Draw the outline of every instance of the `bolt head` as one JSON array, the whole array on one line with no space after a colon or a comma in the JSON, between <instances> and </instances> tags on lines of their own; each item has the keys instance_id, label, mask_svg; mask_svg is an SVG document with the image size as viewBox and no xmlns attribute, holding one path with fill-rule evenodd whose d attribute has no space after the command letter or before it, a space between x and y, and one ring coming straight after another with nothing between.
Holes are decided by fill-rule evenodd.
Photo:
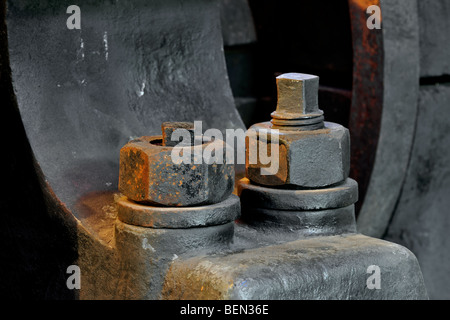
<instances>
[{"instance_id":1,"label":"bolt head","mask_svg":"<svg viewBox=\"0 0 450 320\"><path fill-rule=\"evenodd\" d=\"M278 94L277 110L271 116L276 119L284 119L288 120L299 119L322 115L324 113L319 109L318 102L319 77L314 75L295 73L288 73L278 76L276 79Z\"/></svg>"}]
</instances>

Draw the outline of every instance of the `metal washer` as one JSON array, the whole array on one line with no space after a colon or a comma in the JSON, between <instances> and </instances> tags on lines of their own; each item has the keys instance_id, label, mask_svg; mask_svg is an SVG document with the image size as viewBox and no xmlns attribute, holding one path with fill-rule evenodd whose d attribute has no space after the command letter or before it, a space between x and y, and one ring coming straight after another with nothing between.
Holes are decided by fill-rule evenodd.
<instances>
[{"instance_id":1,"label":"metal washer","mask_svg":"<svg viewBox=\"0 0 450 320\"><path fill-rule=\"evenodd\" d=\"M346 207L357 202L358 198L358 185L355 180L348 178L342 183L329 187L317 189L297 189L293 190L289 189L269 188L258 185L252 184L249 179L243 178L238 183L238 192L241 199L242 206L282 210L320 210Z\"/></svg>"},{"instance_id":2,"label":"metal washer","mask_svg":"<svg viewBox=\"0 0 450 320\"><path fill-rule=\"evenodd\" d=\"M176 229L208 226L225 224L235 220L240 216L240 201L238 196L232 194L225 200L216 204L193 207L177 207L151 206L141 204L128 200L125 196L117 201L118 209L118 219L123 222L132 225L159 229L161 228Z\"/></svg>"}]
</instances>

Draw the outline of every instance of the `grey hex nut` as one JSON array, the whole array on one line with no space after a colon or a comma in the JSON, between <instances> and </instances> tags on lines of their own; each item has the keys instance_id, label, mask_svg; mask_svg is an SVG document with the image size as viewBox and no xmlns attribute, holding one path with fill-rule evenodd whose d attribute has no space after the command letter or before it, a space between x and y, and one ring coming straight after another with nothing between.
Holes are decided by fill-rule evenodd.
<instances>
[{"instance_id":1,"label":"grey hex nut","mask_svg":"<svg viewBox=\"0 0 450 320\"><path fill-rule=\"evenodd\" d=\"M145 136L129 142L120 150L119 191L129 199L137 202L152 205L177 206L195 206L216 203L222 201L228 197L234 189L234 165L226 162L226 150L229 146L219 139L196 146L187 146L177 147L179 156L189 154L189 161L180 161L171 157L174 147L164 146L162 136ZM211 153L205 152L206 148L223 152L223 161L215 161L216 157L210 158Z\"/></svg>"},{"instance_id":2,"label":"grey hex nut","mask_svg":"<svg viewBox=\"0 0 450 320\"><path fill-rule=\"evenodd\" d=\"M350 137L348 129L338 124L325 121L323 129L308 131L301 131L273 130L270 121L252 126L249 130L255 137L247 136L246 145L246 176L254 183L267 186L286 186L302 188L321 188L345 181L349 174L350 166ZM276 142L274 138L278 138L278 157L272 156L271 163L263 163L260 156L260 149L271 150L271 144Z\"/></svg>"}]
</instances>

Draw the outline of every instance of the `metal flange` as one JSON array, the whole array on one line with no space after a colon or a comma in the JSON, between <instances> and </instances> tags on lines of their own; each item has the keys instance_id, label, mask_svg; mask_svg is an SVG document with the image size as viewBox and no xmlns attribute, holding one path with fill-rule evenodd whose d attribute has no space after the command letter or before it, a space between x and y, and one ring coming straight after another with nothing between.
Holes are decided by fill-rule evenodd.
<instances>
[{"instance_id":1,"label":"metal flange","mask_svg":"<svg viewBox=\"0 0 450 320\"><path fill-rule=\"evenodd\" d=\"M292 211L261 208L243 207L242 220L253 226L263 230L274 230L278 231L286 230L297 233L300 238L315 236L325 236L347 234L352 233L356 233L356 224L354 212L354 204L343 208L319 210Z\"/></svg>"}]
</instances>

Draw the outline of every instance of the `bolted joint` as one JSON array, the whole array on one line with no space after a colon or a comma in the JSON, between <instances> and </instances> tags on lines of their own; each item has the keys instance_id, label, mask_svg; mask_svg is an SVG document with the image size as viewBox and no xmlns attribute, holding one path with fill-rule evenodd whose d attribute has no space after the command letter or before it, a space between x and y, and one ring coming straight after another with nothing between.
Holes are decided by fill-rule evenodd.
<instances>
[{"instance_id":1,"label":"bolted joint","mask_svg":"<svg viewBox=\"0 0 450 320\"><path fill-rule=\"evenodd\" d=\"M290 130L313 130L323 128L323 111L319 109L318 99L319 77L314 75L295 73L288 73L280 75L276 78L277 90L278 94L277 99L277 110L271 114L272 118L272 124L277 127L289 127Z\"/></svg>"},{"instance_id":2,"label":"bolted joint","mask_svg":"<svg viewBox=\"0 0 450 320\"><path fill-rule=\"evenodd\" d=\"M246 176L253 182L260 185L275 187L285 186L291 188L322 188L345 181L349 174L350 166L350 135L348 129L335 123L325 122L323 129L310 131L309 130L293 131L279 130L278 132L273 131L270 122L254 124L249 130L255 133L253 137L246 138ZM276 155L270 158L271 163L265 164L261 156L261 150L266 151L279 149ZM274 167L273 173L267 174L262 174L263 168ZM270 130L271 134L270 138L264 134ZM250 159L257 159L253 163ZM275 147L271 145L275 143Z\"/></svg>"},{"instance_id":3,"label":"bolted joint","mask_svg":"<svg viewBox=\"0 0 450 320\"><path fill-rule=\"evenodd\" d=\"M324 121L323 111L319 109L318 98L319 76L296 73L288 73L277 77L278 99L277 109L273 113L271 122L257 123L248 130L253 133L247 136L246 143L246 177L254 183L265 186L294 188L322 188L345 181L349 175L350 165L350 135L348 129L340 125ZM263 150L275 150L274 155L270 155L269 164Z\"/></svg>"}]
</instances>

